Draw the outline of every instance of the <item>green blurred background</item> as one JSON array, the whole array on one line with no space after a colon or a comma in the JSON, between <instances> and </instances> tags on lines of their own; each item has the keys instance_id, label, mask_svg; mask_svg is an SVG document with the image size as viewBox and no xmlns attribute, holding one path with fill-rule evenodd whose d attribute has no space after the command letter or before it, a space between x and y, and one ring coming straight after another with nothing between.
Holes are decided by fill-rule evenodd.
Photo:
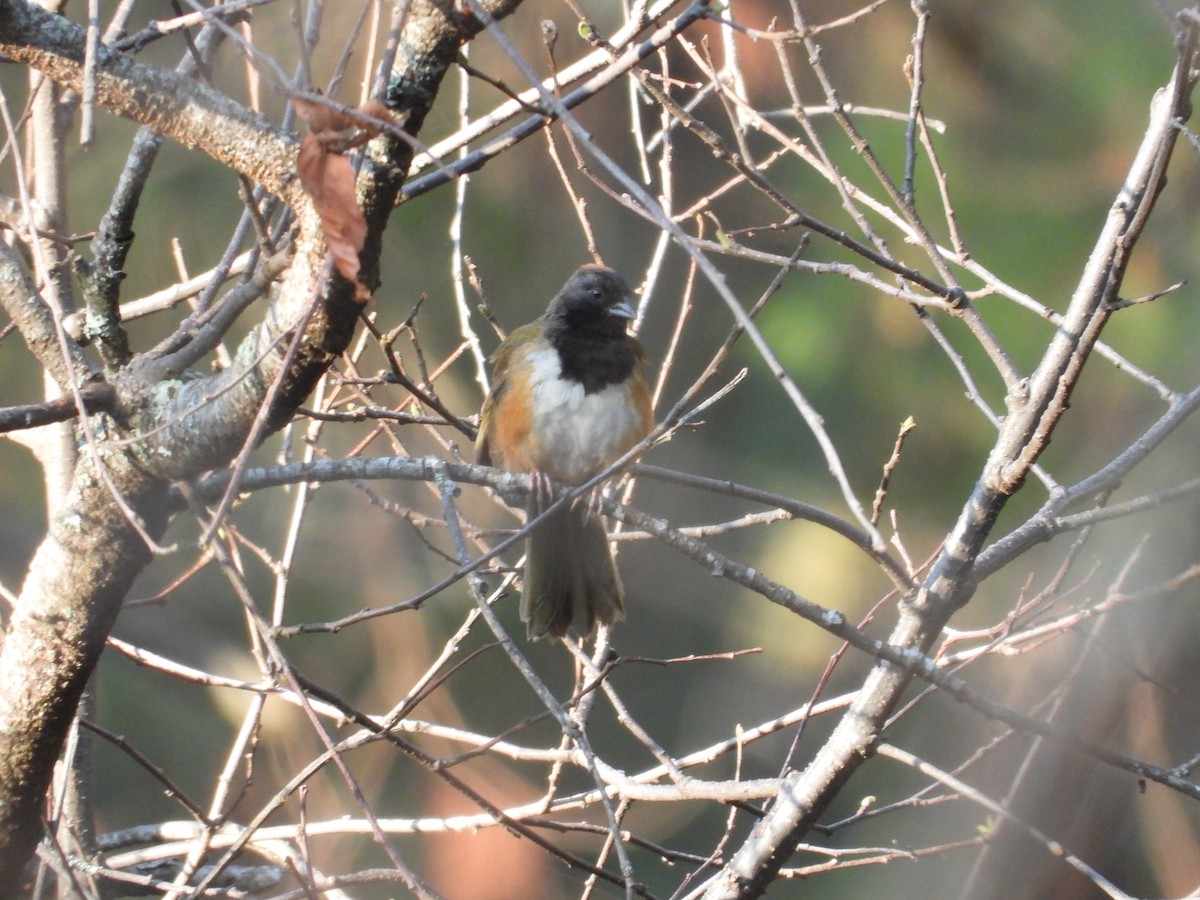
<instances>
[{"instance_id":1,"label":"green blurred background","mask_svg":"<svg viewBox=\"0 0 1200 900\"><path fill-rule=\"evenodd\" d=\"M1063 310L1144 130L1149 99L1172 71L1172 35L1163 9L1148 0L1017 0L1002 4L934 0L926 53L925 115L947 125L935 138L967 250L1000 278L1055 310ZM845 278L798 273L789 279L758 321L782 363L824 419L859 498L868 505L903 420L916 420L888 494L907 550L919 564L953 523L995 437L950 364L906 305ZM622 655L660 659L761 647L755 655L661 667L632 664L612 677L631 711L671 753L684 754L804 704L837 643L780 608L711 576L657 542L625 543L621 553L631 615L615 638ZM1088 734L1169 766L1196 750L1195 590L1131 606L1034 654L975 666L969 677L993 697L1026 710L1070 673L1066 720ZM1177 896L1200 884L1196 810L1169 793L1042 747L1014 806L1135 896ZM492 313L508 329L535 316L588 251L572 205L537 135L470 178L463 243L484 281ZM413 595L450 571L405 521L368 504L354 488L339 484L317 491L292 577L286 620L320 621ZM814 440L756 353L742 341L717 381L747 366L747 380L646 461L776 491L847 514ZM110 652L98 678L99 722L128 739L203 803L248 705L246 695L179 684ZM369 712L389 709L427 666L471 605L461 586L414 612L287 643L299 670ZM170 240L178 238L191 273L214 265L240 206L235 178L196 153L167 144L141 207L123 297L137 298L175 279ZM975 848L774 885L771 896L959 896L1049 897L1092 896L1094 889L1042 849L1014 838L1000 841L971 882ZM387 233L383 282L372 307L383 330L397 326L424 294L418 323L422 353L434 368L462 341L452 302L450 225L454 189L449 185L399 207ZM819 603L860 619L889 587L876 568L846 541L807 523L785 523L714 538L715 547ZM183 663L226 675L256 679L240 608L217 571L205 571L161 603L124 612L116 635ZM572 873L498 833L396 841L448 897L571 896L581 885ZM1103 361L1093 359L1043 465L1064 485L1102 466L1164 410L1159 398ZM1063 604L1098 597L1140 545L1125 588L1160 582L1196 558L1193 503L1102 528L1070 570ZM902 72L915 24L908 3L890 2L852 26L822 34L823 59L844 101L905 111L910 97ZM1195 274L1197 151L1181 141L1168 188L1131 266L1123 297L1149 293ZM1116 315L1104 339L1178 392L1197 384L1195 288ZM541 707L494 649L475 658L417 710L415 716L494 734ZM45 525L39 471L24 449L0 441L0 584L14 592ZM974 837L987 813L964 802L895 812L820 840L836 847L912 848ZM395 753L376 746L354 755L355 772L378 815L434 815L471 809ZM949 769L1002 730L936 696L897 723L889 738ZM97 795L103 830L184 815L145 772L102 743ZM134 127L103 117L97 147L70 149L71 230L90 231L102 213ZM647 266L658 232L580 177L561 138L558 146L587 205L601 255L637 282ZM235 818L245 818L319 748L299 711L270 703L252 784ZM1071 539L1062 537L988 581L954 626L985 627L1052 578ZM732 321L712 289L701 282L664 392L664 409L697 377ZM723 809L641 805L630 822L662 844L708 854L724 829ZM750 510L745 504L643 480L632 502L679 525L716 523ZM978 305L1022 371L1032 368L1052 331L1045 321L997 296ZM688 267L683 252L670 249L640 332L654 369L669 341ZM617 85L578 112L601 146L633 171L628 90ZM540 65L540 20L558 21L560 61L586 53L563 4L528 0L504 29ZM832 189L810 171L786 159L767 174L807 212L858 237ZM1185 426L1123 488L1126 497L1195 477L1194 427ZM675 138L676 210L723 183L730 173L694 138ZM897 801L923 783L891 762L867 764L827 818L848 816L868 796ZM770 46L739 38L748 92L758 109L786 109L789 100ZM275 490L249 499L236 514L240 529L278 553L293 500ZM478 761L463 776L504 804L537 795L538 770ZM1007 738L964 776L993 797L1003 797L1030 743ZM598 751L633 773L652 763L600 702L590 732ZM0 343L6 404L36 401L42 382L15 335ZM994 409L1002 410L1002 385L963 326L942 314L936 317ZM181 520L167 537L185 549L149 567L135 596L153 596L194 561L195 524ZM896 182L903 176L904 123L859 116L858 123ZM723 229L765 225L781 217L762 197L741 189L715 206ZM466 353L436 383L441 398L468 416L481 399ZM255 38L290 70L293 38L283 7L269 6L256 19ZM772 267L717 256L715 260L746 307L771 283ZM843 174L882 196L830 117L814 120ZM333 771L313 781L310 818L357 813ZM747 747L743 775L777 775L795 731ZM325 78L357 3L329 8L315 71ZM315 849L317 862L338 870L383 860L360 842L331 841ZM560 647L528 646L529 656L561 697L570 693L571 667ZM934 183L922 153L916 185L919 209L935 236L947 240ZM372 485L381 496L433 517L440 512L427 485ZM429 145L458 127L453 76L421 136ZM519 87L521 75L486 37L472 47L472 64ZM640 875L662 896L687 872L635 850ZM788 19L788 3L740 0L731 14L757 27ZM1032 482L1003 515L996 536L1018 524L1046 498ZM349 450L367 433L362 426L328 426L320 444L330 455ZM396 447L377 440L367 452L446 452L412 427ZM834 696L858 684L867 662L849 655L825 691ZM805 730L794 763L808 760L835 719L828 715ZM834 20L859 4L801 0L811 22ZM240 64L226 47L215 82L242 96ZM823 103L800 48L789 48L806 102ZM270 605L272 577L249 557L246 572L263 609ZM130 329L142 349L179 319L172 313ZM753 246L788 255L800 236L790 230L753 238ZM463 502L472 519L510 525L470 488ZM920 251L881 224L893 254L928 271ZM814 238L805 259L855 262L845 251ZM23 102L22 74L0 71L10 108ZM180 44L164 40L144 57L173 66ZM728 134L720 106L708 99L696 113ZM600 3L586 6L603 32L620 20ZM486 85L473 87L474 114L500 100ZM170 18L170 3L142 2L138 18ZM554 731L544 722L517 739L554 744ZM687 81L699 73L674 49L672 73ZM711 22L688 33L717 45L719 28ZM284 451L278 437L258 453L268 463ZM368 350L359 371L370 375L384 363ZM728 758L699 774L730 778ZM373 395L380 404L404 399L393 388ZM764 155L771 142L751 133L749 144ZM265 106L278 116L282 98L268 91ZM402 341L405 362L415 372L416 353ZM487 350L496 339L476 315ZM517 628L514 601L499 610ZM476 628L463 649L487 643ZM448 548L437 529L420 536ZM740 816L732 847L749 826Z\"/></svg>"}]
</instances>

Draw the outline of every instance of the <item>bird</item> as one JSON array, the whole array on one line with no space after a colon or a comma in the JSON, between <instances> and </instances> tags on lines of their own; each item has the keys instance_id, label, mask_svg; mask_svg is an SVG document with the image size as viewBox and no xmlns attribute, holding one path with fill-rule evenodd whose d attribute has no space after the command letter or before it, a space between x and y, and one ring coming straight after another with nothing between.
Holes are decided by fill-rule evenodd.
<instances>
[{"instance_id":1,"label":"bird","mask_svg":"<svg viewBox=\"0 0 1200 900\"><path fill-rule=\"evenodd\" d=\"M491 357L493 382L482 408L476 446L476 461L508 472L532 474L534 482L526 504L530 520L545 511L553 500L546 479L570 486L581 485L606 469L649 434L653 425L652 400L643 371L644 353L638 341L627 333L627 324L635 317L634 296L625 279L614 268L586 263L569 278L538 319L511 332ZM624 617L624 592L606 532L593 503L578 498L551 513L528 537L520 613L530 639L564 636L579 617L586 621L586 635L599 623L610 625Z\"/></svg>"}]
</instances>

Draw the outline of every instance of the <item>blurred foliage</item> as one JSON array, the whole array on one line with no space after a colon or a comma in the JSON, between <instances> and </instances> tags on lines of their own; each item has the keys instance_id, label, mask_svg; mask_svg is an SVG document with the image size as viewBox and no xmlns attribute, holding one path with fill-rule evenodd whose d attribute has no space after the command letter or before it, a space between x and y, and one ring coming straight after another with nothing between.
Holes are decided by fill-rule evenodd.
<instances>
[{"instance_id":1,"label":"blurred foliage","mask_svg":"<svg viewBox=\"0 0 1200 900\"><path fill-rule=\"evenodd\" d=\"M1156 4L1126 0L1016 0L1003 4L937 0L927 43L925 113L947 127L935 139L966 246L992 272L1055 309L1063 309L1143 131L1148 101L1174 61L1169 28ZM916 420L888 495L909 554L924 560L957 514L995 434L965 397L959 377L906 306L839 276L802 274L788 280L758 320L786 368L824 418L861 498L868 504L903 420ZM727 737L737 721L757 722L803 703L836 643L813 628L796 628L790 615L704 574L652 541L621 550L631 616L616 638L622 654L659 658L760 647L757 656L656 669L652 692L638 692L636 670L614 676L638 717L679 752ZM541 134L471 175L463 243L483 279L491 312L507 329L534 317L587 251L572 204L547 160ZM749 366L748 379L704 416L705 423L655 452L648 462L764 487L840 511L841 501L814 442L757 356L743 345L722 374ZM293 575L289 616L323 620L412 595L449 571L433 554L398 555L395 536L411 527L362 502L351 485L320 488ZM172 239L194 274L216 263L239 203L235 178L189 150L165 146L141 208L124 297L138 297L175 279ZM159 763L194 755L182 788L202 802L247 704L158 678L152 691L140 689L136 666L110 652L99 679L100 720ZM461 589L441 597L424 613L393 616L340 634L336 657L319 635L289 645L301 671L365 709L387 709L423 669L470 603ZM383 284L371 309L384 330L396 327L425 296L417 322L425 359L440 363L462 340L452 307L449 228L453 187L402 205L387 232ZM715 546L821 603L859 617L887 588L852 547L809 524L791 523L722 536ZM123 614L116 634L184 663L251 680L240 608L214 570L161 603ZM1096 360L1043 463L1065 484L1100 466L1162 408L1147 392ZM895 2L822 40L826 61L844 101L905 111L910 97L902 73L914 23L907 3ZM1155 371L1175 390L1189 389L1200 373L1192 345L1200 317L1191 288L1118 315L1104 337L1132 361ZM1199 172L1193 147L1180 143L1168 193L1130 271L1126 294L1150 293L1194 274ZM39 472L23 449L0 441L0 584L14 592L44 526ZM477 687L511 677L495 652L475 657L430 703L478 731L500 730L539 707L525 690L501 698ZM933 896L970 867L966 853L899 870L896 865L853 870L804 885L805 896ZM133 133L129 124L104 118L96 147L71 147L73 231L94 228ZM105 830L180 813L155 783L102 743L99 805ZM645 270L657 233L578 177L604 260L630 273ZM298 711L287 709L270 719L249 804L265 802L279 773L292 772L320 750ZM732 324L711 289L698 284L683 353L667 381L666 405L691 381ZM1046 322L1005 302L983 299L978 306L1022 369L1032 367L1052 330ZM633 503L680 524L721 521L738 508L722 499L643 481ZM355 758L365 791L383 798L376 810L414 811L403 777L410 764L377 749ZM671 250L641 337L654 360L668 340L687 266L681 251ZM808 171L784 161L768 175L816 217L852 231L835 193ZM627 161L628 92L616 87L579 111L603 147ZM562 4L530 0L506 28L531 59L541 59L537 22L559 20L561 53L580 51ZM901 796L920 783L882 760L869 764L829 817L849 815L866 794ZM1146 577L1169 572L1196 554L1193 515L1187 510L1156 535ZM789 104L767 47L739 38L751 94L761 109ZM681 208L727 177L697 140L679 137L675 171L696 173L695 182L678 184ZM1024 587L1032 566L1022 564L988 584L957 625L994 621ZM252 539L278 542L291 500L276 491L245 501L238 525ZM5 403L33 401L42 382L13 335L0 344ZM961 759L979 742L973 729L955 747L924 718L899 724L895 739L943 761ZM895 180L903 178L904 122L864 119L861 126ZM465 353L438 382L440 395L465 416L475 412L481 395ZM711 822L695 826L675 810L645 809L660 822L658 839L704 849L715 841ZM1194 611L1157 609L1177 637L1145 652L1163 659L1195 655ZM1121 858L1129 890L1168 892L1150 848ZM774 272L725 259L721 266L747 307L764 291ZM570 663L557 647L532 646L528 654L561 694L570 689ZM724 228L769 225L775 210L741 200L716 207ZM774 775L792 732L748 750L745 775ZM918 207L939 239L948 240L933 180L922 165L916 184ZM485 39L472 48L472 64L517 86L521 79L499 49ZM828 119L817 122L847 176L869 185L862 163ZM1160 465L1135 481L1170 483L1171 461L1194 453L1195 427L1170 442ZM399 504L436 512L436 497L422 484L371 487ZM430 143L458 126L450 81L421 139ZM734 7L739 20L763 27L783 11L780 2L743 0ZM977 346L943 315L938 321L974 372L987 371ZM168 557L146 571L141 595L155 594L188 562ZM311 786L312 816L336 813L336 779L326 774ZM1142 538L1134 519L1105 539L1119 560ZM959 838L986 817L976 809L921 841ZM857 2L801 2L809 18L822 22L857 7ZM1042 501L1036 485L1005 514L998 535ZM839 667L827 694L855 685L865 663L857 658ZM10 109L21 108L21 73L0 71ZM817 720L806 734L795 762L804 762L830 724ZM890 841L896 824L852 834L855 845ZM846 253L814 237L805 258L846 259ZM247 563L256 596L270 597L270 573ZM132 330L141 349L168 327L149 322ZM473 111L482 113L501 98L485 86L475 88ZM1002 385L986 377L978 386L994 408L1002 408ZM1018 680L1002 700L1019 704L1039 685ZM153 60L170 65L180 46L168 40L151 50ZM928 715L943 723L960 713L938 697ZM167 18L172 4L147 1L138 17ZM450 837L411 841L433 860ZM787 254L801 237L785 230L770 239ZM184 520L167 539L194 542L195 526ZM1051 653L1036 674L1065 670L1068 661ZM239 92L233 55L219 86ZM327 7L327 34L351 12ZM690 60L672 57L678 78L694 75ZM262 20L290 39L273 6ZM771 896L800 896L801 886L780 883ZM279 438L258 453L263 462L281 453ZM592 730L602 752L609 738L599 719ZM1136 642L1150 640L1146 629L1124 621ZM412 452L430 452L435 445L414 435ZM885 227L893 252L911 255ZM268 92L265 105L277 114L282 100ZM804 97L819 103L817 86L806 83ZM500 612L515 627L515 603ZM699 111L719 120L714 100ZM1133 846L1136 833L1110 835Z\"/></svg>"}]
</instances>

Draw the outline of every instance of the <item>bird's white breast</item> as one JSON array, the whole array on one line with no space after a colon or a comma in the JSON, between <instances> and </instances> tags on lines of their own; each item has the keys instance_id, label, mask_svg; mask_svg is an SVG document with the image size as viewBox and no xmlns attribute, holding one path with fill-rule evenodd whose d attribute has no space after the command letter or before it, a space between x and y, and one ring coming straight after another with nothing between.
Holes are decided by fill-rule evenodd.
<instances>
[{"instance_id":1,"label":"bird's white breast","mask_svg":"<svg viewBox=\"0 0 1200 900\"><path fill-rule=\"evenodd\" d=\"M531 385L533 410L531 429L537 448L537 467L556 480L571 484L581 483L599 472L637 442L641 425L641 417L631 400L628 385L614 384L587 395L582 383L562 378L561 362L557 350L545 347L530 353L528 358L532 366Z\"/></svg>"}]
</instances>

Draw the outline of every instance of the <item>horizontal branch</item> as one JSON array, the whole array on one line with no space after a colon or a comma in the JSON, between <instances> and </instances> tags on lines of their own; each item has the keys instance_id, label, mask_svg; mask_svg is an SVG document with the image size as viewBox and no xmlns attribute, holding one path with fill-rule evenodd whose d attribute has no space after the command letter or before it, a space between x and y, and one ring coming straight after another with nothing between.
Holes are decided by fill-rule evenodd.
<instances>
[{"instance_id":1,"label":"horizontal branch","mask_svg":"<svg viewBox=\"0 0 1200 900\"><path fill-rule=\"evenodd\" d=\"M66 396L36 404L0 408L0 433L32 428L73 419L79 414L76 397ZM83 385L78 392L78 399L88 414L111 411L116 397L116 390L105 382L93 382Z\"/></svg>"},{"instance_id":2,"label":"horizontal branch","mask_svg":"<svg viewBox=\"0 0 1200 900\"><path fill-rule=\"evenodd\" d=\"M738 563L669 525L667 521L603 498L601 511L619 521L646 531L716 575L732 581L789 610L863 652L938 687L990 719L1003 722L1023 733L1045 737L1120 769L1167 786L1200 801L1200 785L1182 777L1174 770L1148 763L1080 737L1067 730L999 704L974 690L962 679L944 670L942 663L921 652L889 643L851 624L840 611L822 607L763 575L757 569ZM305 482L326 482L346 480L393 479L433 481L444 476L459 482L491 487L502 495L524 495L530 488L530 475L504 472L487 467L447 462L437 457L377 457L368 459L323 460L247 470L241 485L248 490ZM201 497L220 496L229 475L222 473L208 477L196 487ZM574 491L560 491L559 496L572 495Z\"/></svg>"},{"instance_id":3,"label":"horizontal branch","mask_svg":"<svg viewBox=\"0 0 1200 900\"><path fill-rule=\"evenodd\" d=\"M239 485L249 491L305 482L394 479L434 481L436 467L445 465L453 480L492 488L503 496L526 494L529 476L503 472L484 466L448 463L438 457L371 457L322 460L247 470ZM793 516L827 528L855 544L882 567L899 588L908 590L913 584L902 564L889 554L875 549L870 535L846 520L817 506L771 492L725 480L715 479L639 463L630 470L634 475L740 498L785 511ZM201 499L212 499L226 488L228 473L221 472L208 477L198 486ZM177 510L185 505L181 495L177 500Z\"/></svg>"},{"instance_id":4,"label":"horizontal branch","mask_svg":"<svg viewBox=\"0 0 1200 900\"><path fill-rule=\"evenodd\" d=\"M273 0L231 0L197 12L179 15L163 21L152 20L146 27L135 33L113 42L110 47L121 52L136 53L152 42L160 38L202 25L215 18L224 19L232 19L257 6L275 1Z\"/></svg>"},{"instance_id":5,"label":"horizontal branch","mask_svg":"<svg viewBox=\"0 0 1200 900\"><path fill-rule=\"evenodd\" d=\"M850 522L820 507L779 494L725 480L709 478L689 473L683 473L652 465L640 464L630 470L636 475L748 500L788 512L792 516L825 527L852 542L883 567L898 589L909 590L915 585L901 563L888 553L875 549L870 535Z\"/></svg>"},{"instance_id":6,"label":"horizontal branch","mask_svg":"<svg viewBox=\"0 0 1200 900\"><path fill-rule=\"evenodd\" d=\"M218 272L224 281L245 274L251 259L251 253L247 251L236 257L230 265L211 269L173 285L140 298L121 303L119 307L120 322L126 322L172 308L186 300L197 295L210 286ZM68 335L77 340L87 340L90 336L85 332L86 315L82 310L67 314L63 321L64 328Z\"/></svg>"}]
</instances>

